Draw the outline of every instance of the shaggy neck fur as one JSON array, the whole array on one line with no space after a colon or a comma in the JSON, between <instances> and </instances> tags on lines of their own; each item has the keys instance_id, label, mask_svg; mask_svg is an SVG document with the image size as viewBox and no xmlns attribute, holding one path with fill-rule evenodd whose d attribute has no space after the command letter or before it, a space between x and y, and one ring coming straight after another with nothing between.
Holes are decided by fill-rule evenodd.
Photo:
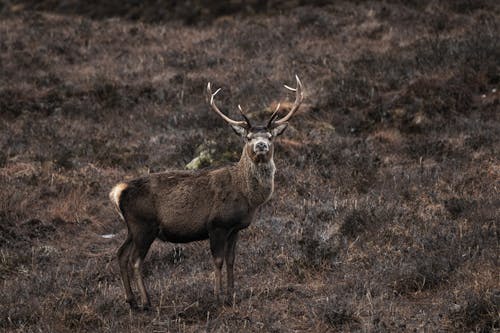
<instances>
[{"instance_id":1,"label":"shaggy neck fur","mask_svg":"<svg viewBox=\"0 0 500 333\"><path fill-rule=\"evenodd\" d=\"M247 195L248 200L251 206L256 207L270 199L274 189L274 183L275 165L272 157L266 162L255 163L248 154L246 149L244 149L239 163L239 168L245 189L244 187L243 189Z\"/></svg>"}]
</instances>

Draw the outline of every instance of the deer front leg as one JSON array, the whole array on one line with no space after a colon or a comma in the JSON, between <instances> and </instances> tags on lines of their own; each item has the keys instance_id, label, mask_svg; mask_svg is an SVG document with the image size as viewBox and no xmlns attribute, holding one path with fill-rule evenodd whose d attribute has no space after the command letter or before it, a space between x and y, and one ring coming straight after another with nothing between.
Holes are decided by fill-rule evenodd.
<instances>
[{"instance_id":1,"label":"deer front leg","mask_svg":"<svg viewBox=\"0 0 500 333\"><path fill-rule=\"evenodd\" d=\"M225 258L226 262L227 276L227 301L230 302L233 296L234 292L234 279L233 268L235 257L235 253L236 245L238 237L238 231L233 231L228 237L226 245Z\"/></svg>"},{"instance_id":2,"label":"deer front leg","mask_svg":"<svg viewBox=\"0 0 500 333\"><path fill-rule=\"evenodd\" d=\"M212 255L215 269L215 279L214 292L218 302L220 299L220 295L222 287L221 278L221 272L224 260L224 254L226 239L226 230L218 228L213 230L209 231L210 245Z\"/></svg>"}]
</instances>

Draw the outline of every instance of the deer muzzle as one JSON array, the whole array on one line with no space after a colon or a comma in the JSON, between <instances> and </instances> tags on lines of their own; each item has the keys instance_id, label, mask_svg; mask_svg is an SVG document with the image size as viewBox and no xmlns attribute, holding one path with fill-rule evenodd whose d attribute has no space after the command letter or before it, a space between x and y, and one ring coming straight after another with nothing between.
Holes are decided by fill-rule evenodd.
<instances>
[{"instance_id":1,"label":"deer muzzle","mask_svg":"<svg viewBox=\"0 0 500 333\"><path fill-rule=\"evenodd\" d=\"M261 153L267 153L269 150L269 145L267 142L263 141L259 141L254 144L254 152L258 154Z\"/></svg>"}]
</instances>

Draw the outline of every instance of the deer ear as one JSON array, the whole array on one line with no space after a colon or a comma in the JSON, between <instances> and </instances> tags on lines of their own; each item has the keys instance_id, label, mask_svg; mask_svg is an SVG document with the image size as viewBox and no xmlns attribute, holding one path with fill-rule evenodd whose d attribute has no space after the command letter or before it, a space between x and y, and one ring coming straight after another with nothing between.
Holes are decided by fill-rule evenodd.
<instances>
[{"instance_id":1,"label":"deer ear","mask_svg":"<svg viewBox=\"0 0 500 333\"><path fill-rule=\"evenodd\" d=\"M245 137L247 133L246 127L245 129L244 127L237 125L231 125L232 128L235 132L237 134L240 136Z\"/></svg>"},{"instance_id":2,"label":"deer ear","mask_svg":"<svg viewBox=\"0 0 500 333\"><path fill-rule=\"evenodd\" d=\"M285 122L285 123L279 125L271 129L271 134L272 132L273 137L276 137L282 134L288 125L289 124Z\"/></svg>"}]
</instances>

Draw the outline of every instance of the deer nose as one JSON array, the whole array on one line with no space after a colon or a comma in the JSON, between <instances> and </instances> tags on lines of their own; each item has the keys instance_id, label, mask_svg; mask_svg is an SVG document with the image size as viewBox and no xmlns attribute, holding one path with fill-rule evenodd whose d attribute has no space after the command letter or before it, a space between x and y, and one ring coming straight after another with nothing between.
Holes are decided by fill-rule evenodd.
<instances>
[{"instance_id":1,"label":"deer nose","mask_svg":"<svg viewBox=\"0 0 500 333\"><path fill-rule=\"evenodd\" d=\"M255 151L258 152L267 152L269 149L269 147L267 143L260 141L255 144Z\"/></svg>"}]
</instances>

